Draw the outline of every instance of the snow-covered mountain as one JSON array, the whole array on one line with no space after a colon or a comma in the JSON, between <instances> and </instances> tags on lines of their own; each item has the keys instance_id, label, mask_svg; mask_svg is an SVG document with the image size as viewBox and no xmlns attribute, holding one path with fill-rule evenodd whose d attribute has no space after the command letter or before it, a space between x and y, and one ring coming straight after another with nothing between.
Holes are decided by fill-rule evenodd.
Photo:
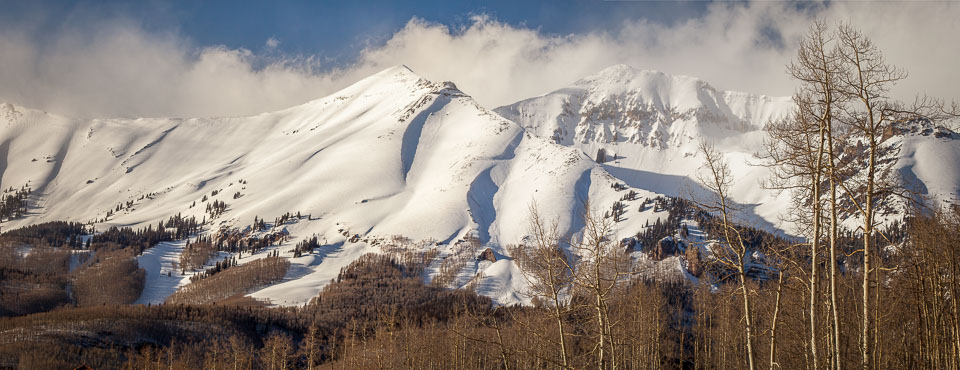
<instances>
[{"instance_id":1,"label":"snow-covered mountain","mask_svg":"<svg viewBox=\"0 0 960 370\"><path fill-rule=\"evenodd\" d=\"M481 107L451 83L431 83L402 66L383 71L330 96L281 111L246 117L187 119L113 119L77 120L6 104L0 107L0 186L4 189L27 186L33 189L28 217L3 223L4 229L53 220L94 222L99 230L115 225L145 226L174 215L205 217L205 205L217 200L227 203L227 211L208 226L209 230L250 225L256 217L271 220L287 212L311 215L283 227L293 239L279 248L282 256L289 256L296 241L317 235L333 247L322 253L293 258L288 280L253 294L283 304L303 304L344 266L366 252L379 251L384 241L397 234L439 249L440 259L455 257L464 262L455 286L475 283L482 292L502 302L518 301L517 286L525 283L509 259L502 259L508 244L519 243L527 233L528 206L535 201L543 214L556 219L562 232L576 232L582 228L582 201L588 199L597 208L607 208L623 195L612 189L616 180L578 149L565 147L527 133L519 126ZM162 299L186 279L160 284L153 280L165 279L166 260L174 258L182 246L174 243L149 253L140 264L159 271L148 271L147 301ZM635 216L621 227L624 234L633 234L656 213L629 207ZM502 258L495 263L477 260L476 255L489 246ZM476 237L472 250L457 242Z\"/></svg>"},{"instance_id":2,"label":"snow-covered mountain","mask_svg":"<svg viewBox=\"0 0 960 370\"><path fill-rule=\"evenodd\" d=\"M703 136L713 136L723 133L741 133L760 130L768 121L786 116L792 107L790 97L775 97L717 90L702 80L685 76L673 76L655 71L640 70L624 65L616 65L575 82L572 86L541 96L496 109L498 113L521 124L539 136L550 138L556 142L567 146L588 143L635 144L660 149L680 147Z\"/></svg>"},{"instance_id":3,"label":"snow-covered mountain","mask_svg":"<svg viewBox=\"0 0 960 370\"><path fill-rule=\"evenodd\" d=\"M367 252L393 252L401 247L437 251L423 278L431 280L443 274L451 287L470 286L502 303L524 302L525 279L510 257L508 245L520 243L528 233L529 206L533 204L564 233L576 233L583 229L583 201L602 212L620 201L625 212L615 226L619 237L631 236L666 216L666 210L639 205L642 201L660 194L685 196L703 191L693 178L703 159L696 153L700 140L709 140L724 152L735 173L733 196L746 212L742 221L769 229L790 229L779 221L790 197L761 189L759 181L768 177L766 168L758 166L765 122L785 116L792 106L789 99L720 91L697 79L615 66L553 93L489 111L449 82L433 83L400 66L380 72L330 96L284 110L246 117L77 120L9 104L0 104L0 189L31 187L29 214L22 218L2 222L3 230L53 220L90 222L99 230L112 226L149 226L176 214L208 219L207 233L228 227L243 230L256 218L271 220L287 212L305 215L277 227L290 241L238 259L241 264L278 252L292 262L285 280L250 295L289 305L306 303L345 266ZM956 199L960 185L960 135L919 128L898 133L897 172L923 192L941 200ZM161 302L190 279L171 272L185 242L161 243L138 258L147 272L147 286L139 302ZM297 257L292 254L295 243L315 235L325 242L320 251ZM226 203L226 211L212 220L205 207L214 201ZM487 248L491 248L497 261L476 258ZM623 183L638 194L636 198L624 197ZM608 159L601 164L593 160L601 148ZM682 271L682 264L675 258L666 264Z\"/></svg>"},{"instance_id":4,"label":"snow-covered mountain","mask_svg":"<svg viewBox=\"0 0 960 370\"><path fill-rule=\"evenodd\" d=\"M766 123L789 116L794 104L789 97L776 97L718 90L702 80L685 76L671 76L660 72L639 70L626 65L617 65L577 81L571 86L540 96L495 109L498 114L519 124L530 132L559 144L579 149L594 158L602 148L606 157L603 167L610 173L632 186L670 195L694 195L703 190L697 184L695 174L704 161L697 149L701 141L711 142L726 156L734 175L732 197L747 209L743 221L764 227L790 231L791 225L782 223L780 217L789 205L789 196L762 189L761 183L770 174L756 154L763 152L764 128ZM900 146L894 167L903 180L922 194L944 202L956 201L960 195L960 142L955 135L929 135L917 130L907 130L893 137L891 144Z\"/></svg>"}]
</instances>

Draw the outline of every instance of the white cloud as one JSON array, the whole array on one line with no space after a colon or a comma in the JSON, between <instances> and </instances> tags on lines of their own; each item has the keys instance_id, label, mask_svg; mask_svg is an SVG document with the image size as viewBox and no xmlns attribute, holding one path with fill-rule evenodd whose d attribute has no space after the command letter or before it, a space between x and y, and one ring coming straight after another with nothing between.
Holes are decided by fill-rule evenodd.
<instances>
[{"instance_id":1,"label":"white cloud","mask_svg":"<svg viewBox=\"0 0 960 370\"><path fill-rule=\"evenodd\" d=\"M280 42L277 38L273 37L269 37L265 43L265 46L270 49L273 49L279 46Z\"/></svg>"},{"instance_id":2,"label":"white cloud","mask_svg":"<svg viewBox=\"0 0 960 370\"><path fill-rule=\"evenodd\" d=\"M195 48L176 35L160 35L147 33L137 26L122 22L105 25L83 32L65 32L49 44L36 44L26 35L8 31L0 34L0 101L6 101L68 115L91 117L119 116L205 116L251 114L283 108L321 96L335 88L328 75L310 73L310 60L282 61L268 64L262 68L254 68L257 56L245 49L230 49L220 46Z\"/></svg>"},{"instance_id":3,"label":"white cloud","mask_svg":"<svg viewBox=\"0 0 960 370\"><path fill-rule=\"evenodd\" d=\"M382 47L367 51L362 62L379 67L401 61L430 79L451 79L486 106L495 106L551 91L610 65L621 63L641 68L699 77L720 88L789 96L796 86L785 73L785 64L794 57L796 43L816 18L823 17L832 22L850 20L878 43L890 61L911 71L911 75L894 93L905 100L920 92L951 98L960 98L960 70L954 66L960 58L960 40L960 23L951 20L960 17L960 2L872 4L842 2L802 9L778 2L734 3L722 2L711 5L706 15L668 26L642 21L625 23L618 32L549 37L527 29L520 29L481 18L470 28L451 31L444 27L414 20ZM773 43L769 35L777 35Z\"/></svg>"},{"instance_id":4,"label":"white cloud","mask_svg":"<svg viewBox=\"0 0 960 370\"><path fill-rule=\"evenodd\" d=\"M71 29L49 38L53 42L37 43L25 33L0 29L0 100L72 115L91 116L190 116L243 115L284 108L324 96L366 76L393 65L405 64L430 80L450 80L490 108L557 89L608 66L623 63L642 68L700 77L719 88L779 95L791 94L795 85L784 73L784 65L794 56L796 41L817 16L833 21L849 20L876 41L891 62L906 68L912 75L893 92L903 99L919 92L960 100L960 70L955 65L960 58L960 23L960 2L893 3L836 2L803 7L778 2L714 3L703 16L666 26L644 21L626 22L613 32L552 36L531 29L507 25L485 17L475 17L470 25L454 29L414 18L384 43L366 48L352 65L332 70L318 70L317 57L273 59L244 50L219 46L195 47L178 34L154 34L128 22L105 22L88 29ZM272 37L264 46L273 50L280 42Z\"/></svg>"}]
</instances>

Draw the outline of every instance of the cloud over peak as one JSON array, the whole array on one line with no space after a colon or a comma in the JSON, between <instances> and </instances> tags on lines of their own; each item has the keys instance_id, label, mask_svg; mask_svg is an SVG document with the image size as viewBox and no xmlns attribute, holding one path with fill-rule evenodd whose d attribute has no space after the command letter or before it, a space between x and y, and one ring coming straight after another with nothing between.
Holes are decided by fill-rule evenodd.
<instances>
[{"instance_id":1,"label":"cloud over peak","mask_svg":"<svg viewBox=\"0 0 960 370\"><path fill-rule=\"evenodd\" d=\"M390 66L404 64L430 80L451 80L484 105L491 108L552 91L609 66L619 64L699 77L719 88L788 96L796 86L786 75L784 66L794 55L796 42L814 19L822 17L832 22L848 20L875 40L891 62L911 71L911 75L893 94L907 100L916 92L952 99L960 98L954 86L960 85L960 71L954 65L960 58L960 50L947 46L960 43L960 4L949 2L911 3L826 3L799 7L778 2L712 3L704 14L668 25L642 20L624 22L613 31L551 36L536 29L514 26L480 14L461 27L450 27L415 17L382 43L366 47L351 64L332 67L323 65L324 56L284 56L275 51L281 40L267 39L264 54L217 45L197 46L178 33L153 33L128 20L108 20L87 26L74 26L40 38L30 34L32 27L0 28L0 100L70 115L89 117L126 116L215 116L252 114L283 108L319 98Z\"/></svg>"}]
</instances>

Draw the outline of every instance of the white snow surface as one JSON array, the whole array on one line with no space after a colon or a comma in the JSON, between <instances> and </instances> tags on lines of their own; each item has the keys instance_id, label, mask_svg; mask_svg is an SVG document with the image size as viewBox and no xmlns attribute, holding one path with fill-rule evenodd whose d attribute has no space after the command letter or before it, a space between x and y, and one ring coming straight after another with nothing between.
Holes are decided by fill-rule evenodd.
<instances>
[{"instance_id":1,"label":"white snow surface","mask_svg":"<svg viewBox=\"0 0 960 370\"><path fill-rule=\"evenodd\" d=\"M189 279L192 274L181 274L181 270L173 268L173 264L179 262L179 257L186 244L185 240L173 242L162 242L151 248L145 250L143 254L137 257L138 264L146 271L146 279L143 292L138 300L133 304L160 304L181 286L190 283Z\"/></svg>"}]
</instances>

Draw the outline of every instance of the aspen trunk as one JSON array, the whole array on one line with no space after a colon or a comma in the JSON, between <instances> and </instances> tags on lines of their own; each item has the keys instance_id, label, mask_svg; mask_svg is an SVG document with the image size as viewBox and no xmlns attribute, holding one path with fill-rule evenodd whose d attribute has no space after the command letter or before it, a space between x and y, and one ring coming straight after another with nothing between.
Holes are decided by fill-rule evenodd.
<instances>
[{"instance_id":1,"label":"aspen trunk","mask_svg":"<svg viewBox=\"0 0 960 370\"><path fill-rule=\"evenodd\" d=\"M836 163L834 153L833 131L829 121L826 126L827 132L829 164L829 168L828 173L830 181L830 237L830 274L829 276L830 288L831 312L833 329L833 356L834 368L838 369L842 369L841 359L840 332L837 297L837 256L836 252L838 239L838 222L837 185ZM828 92L828 101L831 94Z\"/></svg>"},{"instance_id":2,"label":"aspen trunk","mask_svg":"<svg viewBox=\"0 0 960 370\"><path fill-rule=\"evenodd\" d=\"M747 349L748 365L751 370L755 369L752 339L752 324L750 312L751 312L751 308L749 296L746 285L746 275L742 266L739 271L741 288L743 295L743 301L745 322L745 326ZM741 261L741 267L743 264Z\"/></svg>"},{"instance_id":3,"label":"aspen trunk","mask_svg":"<svg viewBox=\"0 0 960 370\"><path fill-rule=\"evenodd\" d=\"M774 370L776 367L776 338L778 318L781 304L781 299L783 279L783 272L781 271L778 277L778 281L775 306L772 321L770 333L770 345L769 364L770 370Z\"/></svg>"},{"instance_id":4,"label":"aspen trunk","mask_svg":"<svg viewBox=\"0 0 960 370\"><path fill-rule=\"evenodd\" d=\"M813 234L811 246L811 256L810 299L809 305L810 321L810 341L811 357L814 370L818 370L819 366L819 362L817 350L818 346L817 325L817 306L819 282L819 253L820 237L822 221L821 217L822 209L820 200L821 186L821 179L823 155L823 146L825 139L825 129L822 125L819 129L819 142L817 152L817 158L814 170L812 193L813 209Z\"/></svg>"}]
</instances>

